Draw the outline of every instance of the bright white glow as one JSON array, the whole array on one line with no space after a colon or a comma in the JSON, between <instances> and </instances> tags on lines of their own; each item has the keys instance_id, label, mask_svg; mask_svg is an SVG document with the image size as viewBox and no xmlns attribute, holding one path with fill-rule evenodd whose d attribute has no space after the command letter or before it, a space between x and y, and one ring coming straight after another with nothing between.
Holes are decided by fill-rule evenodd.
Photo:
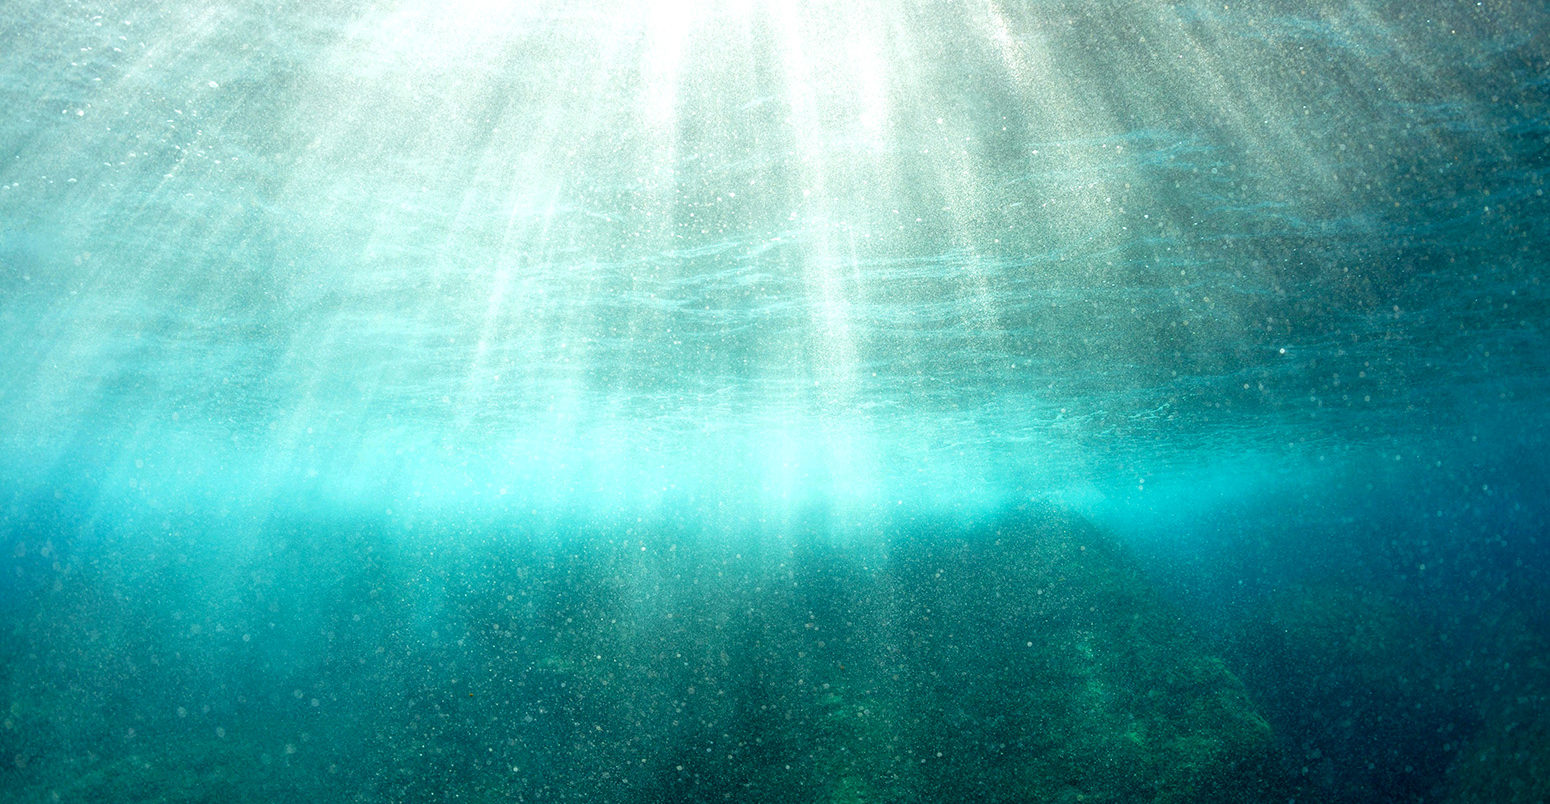
<instances>
[{"instance_id":1,"label":"bright white glow","mask_svg":"<svg viewBox=\"0 0 1550 804\"><path fill-rule=\"evenodd\" d=\"M1376 188L1392 163L1323 147L1301 116L1326 102L1311 89L1386 85L1367 56L1313 62L1286 48L1297 69L1332 73L1323 83L1286 80L1291 66L1265 63L1265 38L1215 35L1247 24L1206 7L1052 9L1048 4L777 0L389 0L280 9L252 1L166 7L115 23L27 0L74 40L18 44L17 63L47 63L61 81L7 96L31 107L0 122L17 144L0 187L1 246L23 230L45 246L0 257L44 280L19 282L3 271L11 369L1 402L16 440L38 450L98 419L127 452L202 443L212 467L250 465L301 484L459 494L490 487L537 500L599 492L662 500L691 486L882 496L911 472L979 489L990 465L1052 463L1095 439L1168 424L1190 396L1158 362L1261 332L1279 257L1225 236L1253 215L1259 232L1345 208L1337 177L1365 171ZM1351 36L1383 28L1380 12L1360 4L1339 29ZM1256 352L1249 346L1222 358L1224 375L1273 368L1231 365ZM1410 97L1447 96L1418 71Z\"/></svg>"}]
</instances>

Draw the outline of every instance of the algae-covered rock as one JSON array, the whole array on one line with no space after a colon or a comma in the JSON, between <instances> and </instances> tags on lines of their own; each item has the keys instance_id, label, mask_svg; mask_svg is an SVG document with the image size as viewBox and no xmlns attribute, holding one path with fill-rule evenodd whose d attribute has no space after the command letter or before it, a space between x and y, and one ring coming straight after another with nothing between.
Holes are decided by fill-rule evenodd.
<instances>
[{"instance_id":1,"label":"algae-covered rock","mask_svg":"<svg viewBox=\"0 0 1550 804\"><path fill-rule=\"evenodd\" d=\"M1240 801L1266 795L1277 786L1269 728L1254 710L1238 680L1198 646L1109 540L1092 528L1070 520L1049 516L1008 522L978 534L901 550L893 572L903 583L907 628L901 638L917 646L909 676L916 680L912 705L922 735L916 749L924 761L928 798L941 800Z\"/></svg>"},{"instance_id":2,"label":"algae-covered rock","mask_svg":"<svg viewBox=\"0 0 1550 804\"><path fill-rule=\"evenodd\" d=\"M1520 612L1509 612L1494 622L1492 650L1479 658L1491 666L1480 678L1482 690L1475 696L1480 703L1483 724L1465 741L1449 772L1448 794L1443 800L1449 804L1521 804L1550 801L1550 642Z\"/></svg>"},{"instance_id":3,"label":"algae-covered rock","mask_svg":"<svg viewBox=\"0 0 1550 804\"><path fill-rule=\"evenodd\" d=\"M1465 746L1450 772L1451 794L1444 800L1450 804L1526 804L1550 801L1550 717L1544 713L1550 704L1550 696L1536 696L1533 710L1519 711L1520 718L1504 718L1491 721Z\"/></svg>"},{"instance_id":4,"label":"algae-covered rock","mask_svg":"<svg viewBox=\"0 0 1550 804\"><path fill-rule=\"evenodd\" d=\"M92 604L119 584L116 574L74 579L73 605L39 609L22 651L51 665L18 667L11 687L36 709L67 700L92 728L60 732L71 744L35 740L21 800L225 800L260 796L346 800L489 801L514 800L820 802L1054 801L1193 802L1262 800L1278 789L1269 730L1232 674L1199 646L1108 538L1087 524L1048 512L1033 512L980 528L913 526L859 545L836 546L814 535L709 539L659 534L576 534L572 540L489 540L464 549L390 551L356 540L366 562L306 554L308 542L297 538L265 567L246 567L216 611L199 596L219 567L184 567L190 580L125 609ZM88 652L50 625L65 616L103 634ZM111 661L155 656L115 675L69 667L76 657ZM167 611L185 612L175 627L134 631ZM206 623L221 639L191 638L188 622ZM224 638L232 623L248 623L254 640ZM244 593L244 578L273 578L258 594ZM332 568L324 578L300 569L321 562ZM126 742L126 723L141 733Z\"/></svg>"},{"instance_id":5,"label":"algae-covered rock","mask_svg":"<svg viewBox=\"0 0 1550 804\"><path fill-rule=\"evenodd\" d=\"M1403 800L1431 798L1451 760L1456 731L1474 717L1464 709L1454 651L1448 649L1437 630L1397 597L1376 588L1319 582L1284 586L1255 606L1245 625L1230 637L1226 654L1254 692L1261 709L1283 739L1288 772L1295 774L1324 801L1370 801L1374 789Z\"/></svg>"}]
</instances>

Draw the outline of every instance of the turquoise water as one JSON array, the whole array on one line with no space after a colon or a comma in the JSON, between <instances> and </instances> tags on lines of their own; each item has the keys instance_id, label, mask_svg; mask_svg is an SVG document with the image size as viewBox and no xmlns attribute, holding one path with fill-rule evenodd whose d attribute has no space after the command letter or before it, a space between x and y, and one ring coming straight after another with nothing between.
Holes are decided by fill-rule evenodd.
<instances>
[{"instance_id":1,"label":"turquoise water","mask_svg":"<svg viewBox=\"0 0 1550 804\"><path fill-rule=\"evenodd\" d=\"M0 661L0 783L15 800L823 800L1100 800L1541 801L1547 789L1547 455L1550 17L1540 2L770 2L766 0L15 3L0 22Z\"/></svg>"}]
</instances>

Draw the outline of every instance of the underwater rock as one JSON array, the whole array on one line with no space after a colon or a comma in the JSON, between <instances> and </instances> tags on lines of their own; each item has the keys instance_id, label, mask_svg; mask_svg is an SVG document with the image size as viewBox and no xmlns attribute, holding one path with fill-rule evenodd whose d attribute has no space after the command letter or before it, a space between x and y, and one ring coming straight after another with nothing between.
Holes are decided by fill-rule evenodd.
<instances>
[{"instance_id":1,"label":"underwater rock","mask_svg":"<svg viewBox=\"0 0 1550 804\"><path fill-rule=\"evenodd\" d=\"M1375 790L1394 801L1432 798L1450 761L1452 731L1468 720L1452 651L1447 650L1440 632L1397 597L1378 588L1324 582L1287 585L1264 599L1228 638L1224 657L1241 673L1266 718L1274 725L1287 771L1321 801L1371 801Z\"/></svg>"},{"instance_id":2,"label":"underwater rock","mask_svg":"<svg viewBox=\"0 0 1550 804\"><path fill-rule=\"evenodd\" d=\"M1237 801L1259 799L1277 788L1269 727L1255 712L1240 683L1216 659L1203 652L1107 537L1081 522L1050 514L1000 525L962 539L925 542L897 551L891 575L902 586L907 640L913 644L911 712L921 737L925 800Z\"/></svg>"},{"instance_id":3,"label":"underwater rock","mask_svg":"<svg viewBox=\"0 0 1550 804\"><path fill-rule=\"evenodd\" d=\"M1448 793L1442 800L1451 804L1523 804L1550 801L1550 713L1550 643L1525 613L1509 611L1496 618L1490 633L1494 644L1476 655L1490 669L1482 674L1477 695L1484 723L1465 741L1450 771Z\"/></svg>"},{"instance_id":4,"label":"underwater rock","mask_svg":"<svg viewBox=\"0 0 1550 804\"><path fill-rule=\"evenodd\" d=\"M1550 717L1545 714L1545 707L1550 704L1550 696L1534 695L1533 706L1518 712L1518 718L1492 720L1463 749L1450 772L1451 792L1444 800L1450 804L1523 804L1550 801Z\"/></svg>"},{"instance_id":5,"label":"underwater rock","mask_svg":"<svg viewBox=\"0 0 1550 804\"><path fill-rule=\"evenodd\" d=\"M206 622L199 594L230 568L187 566L153 598L103 609L82 605L39 610L28 649L55 664L107 659L127 644L126 623L162 623L166 610L187 612L172 625L136 631L134 675L75 675L77 688L53 691L85 704L71 738L87 738L96 758L85 766L61 744L43 752L17 790L68 792L71 799L146 801L198 796L201 779L226 790L284 783L311 795L340 800L591 800L884 802L973 801L1232 802L1264 799L1282 789L1270 732L1236 678L1196 643L1108 537L1079 520L1041 510L978 528L916 526L862 547L833 545L816 536L751 537L743 544L657 532L498 539L456 549L410 548L293 538L240 573L264 593L219 603L219 622L247 623L255 639L189 639L189 621ZM74 634L94 629L120 636L91 643L50 628L51 611L68 612ZM175 744L179 769L141 761L157 744ZM37 683L46 668L26 667L12 691L54 689ZM75 585L122 584L123 571L71 579ZM218 722L246 725L213 737ZM98 601L77 589L62 600Z\"/></svg>"}]
</instances>

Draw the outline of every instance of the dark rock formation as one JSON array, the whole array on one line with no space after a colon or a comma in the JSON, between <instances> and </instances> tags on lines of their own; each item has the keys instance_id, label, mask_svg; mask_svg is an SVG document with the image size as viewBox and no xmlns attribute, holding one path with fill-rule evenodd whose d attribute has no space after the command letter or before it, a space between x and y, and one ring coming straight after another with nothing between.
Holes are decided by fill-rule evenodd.
<instances>
[{"instance_id":1,"label":"dark rock formation","mask_svg":"<svg viewBox=\"0 0 1550 804\"><path fill-rule=\"evenodd\" d=\"M494 800L878 802L994 801L1229 802L1264 800L1279 788L1270 732L1233 676L1200 649L1105 535L1082 523L1046 511L976 529L918 527L863 544L835 545L816 537L682 538L660 533L575 534L567 540L495 538L473 547L296 529L242 568L188 565L74 572L25 629L24 663L12 673L11 702L33 733L11 741L30 763L13 785L22 800L254 800L306 795L318 800ZM44 710L73 701L75 725L56 728Z\"/></svg>"}]
</instances>

